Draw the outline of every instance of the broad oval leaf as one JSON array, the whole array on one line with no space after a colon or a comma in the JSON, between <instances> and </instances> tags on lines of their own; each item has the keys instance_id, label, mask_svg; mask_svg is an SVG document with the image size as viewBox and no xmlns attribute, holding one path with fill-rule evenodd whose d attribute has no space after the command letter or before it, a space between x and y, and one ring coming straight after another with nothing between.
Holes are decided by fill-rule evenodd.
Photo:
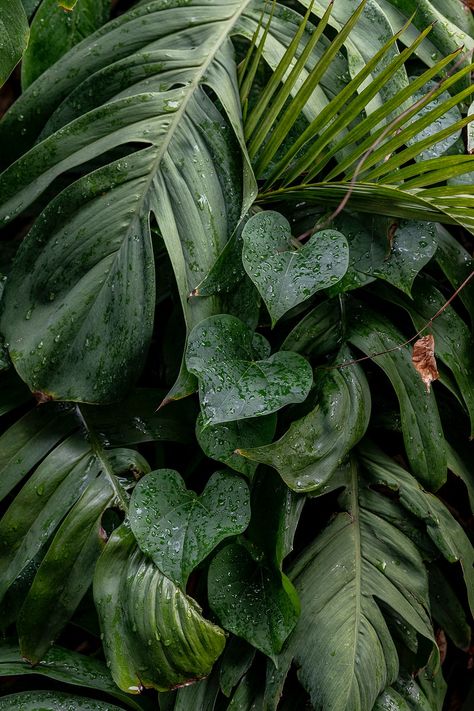
<instances>
[{"instance_id":1,"label":"broad oval leaf","mask_svg":"<svg viewBox=\"0 0 474 711\"><path fill-rule=\"evenodd\" d=\"M140 548L166 576L184 589L190 574L199 563L225 538L243 533L250 519L250 495L246 483L237 475L224 471L215 472L210 478L202 494L198 496L195 492L187 488L181 476L170 468L153 471L137 483L131 498L129 512L130 526Z\"/></svg>"},{"instance_id":2,"label":"broad oval leaf","mask_svg":"<svg viewBox=\"0 0 474 711\"><path fill-rule=\"evenodd\" d=\"M194 328L189 337L186 355L186 363L190 372L197 376L202 410L205 423L214 424L270 414L288 404L302 402L308 395L312 382L312 371L307 361L296 353L281 351L269 357L269 344L263 337L253 333L241 320L228 315L220 315L204 320Z\"/></svg>"},{"instance_id":3,"label":"broad oval leaf","mask_svg":"<svg viewBox=\"0 0 474 711\"><path fill-rule=\"evenodd\" d=\"M27 47L29 34L29 28L27 18L21 0L0 0L0 86L3 85L16 65L20 60L24 51Z\"/></svg>"},{"instance_id":4,"label":"broad oval leaf","mask_svg":"<svg viewBox=\"0 0 474 711\"><path fill-rule=\"evenodd\" d=\"M280 650L284 642L294 627L299 613L298 597L287 577L269 566L263 561L254 558L245 546L235 543L227 546L218 553L211 563L208 576L208 593L210 605L224 627L245 640L270 657L274 657Z\"/></svg>"},{"instance_id":5,"label":"broad oval leaf","mask_svg":"<svg viewBox=\"0 0 474 711\"><path fill-rule=\"evenodd\" d=\"M103 635L104 650L115 682L124 691L138 694L143 687L150 687L163 691L191 682L207 675L225 646L225 636L221 629L202 617L199 606L156 568L139 550L134 537L127 525L123 524L111 536L98 562L94 578L94 596Z\"/></svg>"},{"instance_id":6,"label":"broad oval leaf","mask_svg":"<svg viewBox=\"0 0 474 711\"><path fill-rule=\"evenodd\" d=\"M242 260L247 273L258 289L270 313L273 325L290 309L309 298L318 291L331 286L342 278L347 270L349 258L349 248L344 235L334 230L323 230L315 233L303 247L299 246L292 240L290 223L280 213L273 211L263 211L250 218L242 231L243 245Z\"/></svg>"},{"instance_id":7,"label":"broad oval leaf","mask_svg":"<svg viewBox=\"0 0 474 711\"><path fill-rule=\"evenodd\" d=\"M239 449L239 454L258 462L272 466L276 469L289 487L298 492L310 491L316 493L324 492L332 475L346 456L365 433L370 418L371 404L370 390L362 368L355 364L326 371L322 370L316 380L315 407L307 415L291 424L289 429L279 440L266 446L250 449ZM349 349L345 348L338 354L337 363L342 363L351 358Z\"/></svg>"}]
</instances>

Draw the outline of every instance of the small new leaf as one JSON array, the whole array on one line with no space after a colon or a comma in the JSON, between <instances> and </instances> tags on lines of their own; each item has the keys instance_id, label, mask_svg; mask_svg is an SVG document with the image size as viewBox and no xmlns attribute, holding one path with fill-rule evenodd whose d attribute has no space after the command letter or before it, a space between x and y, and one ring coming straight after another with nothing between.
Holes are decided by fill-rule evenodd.
<instances>
[{"instance_id":1,"label":"small new leaf","mask_svg":"<svg viewBox=\"0 0 474 711\"><path fill-rule=\"evenodd\" d=\"M430 391L431 382L439 378L436 361L434 353L435 344L433 335L430 334L419 339L415 343L413 348L412 359L413 365L420 375L425 385L427 393L431 392Z\"/></svg>"}]
</instances>

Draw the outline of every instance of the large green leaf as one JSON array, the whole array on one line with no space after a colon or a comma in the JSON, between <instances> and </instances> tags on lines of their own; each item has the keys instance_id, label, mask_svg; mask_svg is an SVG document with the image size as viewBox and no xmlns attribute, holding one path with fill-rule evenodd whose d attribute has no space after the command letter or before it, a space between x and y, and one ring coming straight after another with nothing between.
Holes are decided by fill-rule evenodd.
<instances>
[{"instance_id":1,"label":"large green leaf","mask_svg":"<svg viewBox=\"0 0 474 711\"><path fill-rule=\"evenodd\" d=\"M109 702L101 701L57 691L27 691L5 696L0 699L0 708L4 711L63 711L67 708L70 711L120 711L121 707L114 705Z\"/></svg>"},{"instance_id":2,"label":"large green leaf","mask_svg":"<svg viewBox=\"0 0 474 711\"><path fill-rule=\"evenodd\" d=\"M24 55L22 65L22 85L25 90L32 82L65 54L73 46L95 31L107 21L111 3L107 0L78 0L72 12L65 12L57 0L44 0L34 17L30 30L30 37L27 49Z\"/></svg>"},{"instance_id":3,"label":"large green leaf","mask_svg":"<svg viewBox=\"0 0 474 711\"><path fill-rule=\"evenodd\" d=\"M461 526L452 515L444 504L434 495L424 490L411 474L390 459L374 446L366 442L361 447L361 457L370 483L388 487L398 492L401 505L425 524L428 535L444 557L450 562L460 562L462 567L466 585L466 589L471 611L474 611L474 549L468 537Z\"/></svg>"},{"instance_id":4,"label":"large green leaf","mask_svg":"<svg viewBox=\"0 0 474 711\"><path fill-rule=\"evenodd\" d=\"M97 690L114 696L124 702L130 707L138 710L142 708L133 698L120 691L115 685L105 664L96 658L59 647L52 647L41 664L32 666L22 658L17 643L6 639L0 646L0 676L38 675L68 684Z\"/></svg>"},{"instance_id":5,"label":"large green leaf","mask_svg":"<svg viewBox=\"0 0 474 711\"><path fill-rule=\"evenodd\" d=\"M137 694L144 686L166 690L205 676L210 672L213 664L224 648L225 638L222 630L202 617L199 606L156 568L139 550L130 529L125 524L114 531L98 563L94 578L94 596L100 619L105 652L114 680L122 690Z\"/></svg>"},{"instance_id":6,"label":"large green leaf","mask_svg":"<svg viewBox=\"0 0 474 711\"><path fill-rule=\"evenodd\" d=\"M29 33L29 28L27 18L21 0L0 0L0 86L3 85L16 65L20 60L25 49L28 43Z\"/></svg>"},{"instance_id":7,"label":"large green leaf","mask_svg":"<svg viewBox=\"0 0 474 711\"><path fill-rule=\"evenodd\" d=\"M354 304L350 312L350 325L348 337L351 343L372 359L386 374L390 380L398 398L402 423L403 436L406 450L412 470L424 485L435 491L446 481L447 472L445 442L434 393L427 393L421 379L412 364L410 350L404 343L406 339L387 319L383 319L373 311L360 304Z\"/></svg>"},{"instance_id":8,"label":"large green leaf","mask_svg":"<svg viewBox=\"0 0 474 711\"><path fill-rule=\"evenodd\" d=\"M135 7L87 38L38 78L9 111L1 126L2 142L13 149L4 158L11 161L28 148L39 135L43 139L3 174L4 201L0 218L6 222L30 205L58 176L91 160L96 169L79 179L51 202L20 249L7 289L3 326L17 370L30 387L60 399L94 402L115 400L141 369L151 334L155 282L149 225L150 213L154 214L172 261L188 328L220 309L218 298L187 300L188 294L204 278L254 198L255 188L244 145L231 35L240 34L250 38L258 28L262 9L268 15L272 10L259 0L227 0L217 5L206 0L192 0L184 7L176 0L170 5L157 0ZM270 64L276 64L301 17L285 8L276 9L265 55ZM171 396L177 398L195 389L195 381L183 372ZM329 69L335 88L341 84L336 66ZM318 113L320 100L307 102L312 114ZM76 374L74 385L66 378L74 366ZM204 86L219 99L219 110ZM15 298L19 281L24 299Z\"/></svg>"},{"instance_id":9,"label":"large green leaf","mask_svg":"<svg viewBox=\"0 0 474 711\"><path fill-rule=\"evenodd\" d=\"M363 371L358 364L339 369L318 371L320 376L316 378L315 407L307 415L291 424L287 432L275 443L261 447L250 449L239 449L239 453L255 461L269 465L276 469L289 487L299 492L310 491L316 493L322 493L326 490L329 480L344 458L365 433L369 421L371 404L370 391ZM350 359L350 351L346 348L339 352L337 363Z\"/></svg>"},{"instance_id":10,"label":"large green leaf","mask_svg":"<svg viewBox=\"0 0 474 711\"><path fill-rule=\"evenodd\" d=\"M227 314L208 318L196 326L190 334L186 355L186 363L190 372L197 376L200 384L200 400L205 423L213 424L266 415L276 411L288 404L301 402L307 397L312 383L312 372L308 362L296 353L280 351L270 356L270 345L261 335L255 334L240 320Z\"/></svg>"},{"instance_id":11,"label":"large green leaf","mask_svg":"<svg viewBox=\"0 0 474 711\"><path fill-rule=\"evenodd\" d=\"M345 491L340 500L343 509L296 561L290 574L301 599L302 612L296 628L279 658L279 670L267 682L267 698L277 695L292 659L297 663L299 680L309 693L315 708L336 711L371 711L377 696L397 677L399 664L397 649L387 623L391 618L412 634L403 639L423 655L423 638L434 644L428 611L429 607L427 577L420 554L414 544L392 524L384 520L373 505L372 496L354 460L347 470Z\"/></svg>"},{"instance_id":12,"label":"large green leaf","mask_svg":"<svg viewBox=\"0 0 474 711\"><path fill-rule=\"evenodd\" d=\"M448 365L452 372L456 381L470 417L471 425L471 434L474 434L474 342L469 328L464 321L456 312L453 307L448 306L432 323L431 330L435 340L435 348L436 356ZM389 300L401 305L410 315L416 329L421 329L444 305L446 300L443 294L432 284L425 280L419 279L412 292L413 299L409 300L397 294L382 292Z\"/></svg>"},{"instance_id":13,"label":"large green leaf","mask_svg":"<svg viewBox=\"0 0 474 711\"><path fill-rule=\"evenodd\" d=\"M201 496L186 487L182 477L174 470L162 469L150 473L137 484L132 495L129 510L130 526L141 549L167 577L184 589L190 574L199 563L225 538L243 533L250 519L250 499L248 487L243 480L230 472L218 471L211 476Z\"/></svg>"},{"instance_id":14,"label":"large green leaf","mask_svg":"<svg viewBox=\"0 0 474 711\"><path fill-rule=\"evenodd\" d=\"M108 482L102 478L98 478L89 486L64 520L39 567L19 615L17 626L22 654L27 659L33 663L40 661L51 644L71 617L91 584L94 568L104 545L104 536L101 529L101 518L105 509L114 502L114 492Z\"/></svg>"},{"instance_id":15,"label":"large green leaf","mask_svg":"<svg viewBox=\"0 0 474 711\"><path fill-rule=\"evenodd\" d=\"M55 398L96 402L116 399L142 366L151 334L154 305L154 269L149 224L150 215L153 211L171 257L188 325L216 310L216 299L187 301L187 295L210 268L253 197L253 183L248 167L240 177L245 155L241 133L235 68L229 35L250 2L230 0L215 8L194 0L196 19L181 36L183 16L179 8L173 13L159 2L143 5L109 24L68 54L69 62L87 56L69 91L95 69L101 76L94 81L94 99L82 87L53 123L59 128L5 173L6 186L15 174L16 188L5 195L3 218L24 209L56 176L123 144L145 144L144 148L104 166L76 181L49 205L22 246L9 280L11 298L5 297L4 327L17 370L33 389L44 391ZM60 67L62 76L68 75L66 59L51 68L31 88L31 93L50 83ZM227 114L226 120L203 89L204 84L212 88ZM188 48L197 23L201 30L200 52ZM68 92L58 86L47 101L50 108ZM155 51L141 51L148 38L155 39ZM22 302L15 297L17 280L22 281ZM179 57L170 61L170 51L180 47ZM68 377L72 366L77 374L73 385ZM74 114L67 116L68 105ZM127 39L121 46L119 36Z\"/></svg>"},{"instance_id":16,"label":"large green leaf","mask_svg":"<svg viewBox=\"0 0 474 711\"><path fill-rule=\"evenodd\" d=\"M289 310L310 297L319 290L329 287L343 277L348 265L348 246L344 235L334 230L324 230L313 234L306 244L298 249L291 236L291 227L285 217L274 211L266 211L255 214L247 223L242 233L243 243L242 260L247 273L258 289L270 313L273 325Z\"/></svg>"}]
</instances>

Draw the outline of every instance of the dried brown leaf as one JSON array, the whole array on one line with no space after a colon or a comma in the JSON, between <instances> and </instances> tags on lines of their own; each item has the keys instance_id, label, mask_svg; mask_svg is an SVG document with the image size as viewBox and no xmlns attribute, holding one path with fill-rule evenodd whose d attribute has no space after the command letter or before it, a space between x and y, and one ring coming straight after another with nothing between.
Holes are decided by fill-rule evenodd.
<instances>
[{"instance_id":1,"label":"dried brown leaf","mask_svg":"<svg viewBox=\"0 0 474 711\"><path fill-rule=\"evenodd\" d=\"M412 361L414 366L420 375L425 385L427 392L430 392L431 382L439 378L434 352L435 345L433 335L427 335L417 340L413 346Z\"/></svg>"}]
</instances>

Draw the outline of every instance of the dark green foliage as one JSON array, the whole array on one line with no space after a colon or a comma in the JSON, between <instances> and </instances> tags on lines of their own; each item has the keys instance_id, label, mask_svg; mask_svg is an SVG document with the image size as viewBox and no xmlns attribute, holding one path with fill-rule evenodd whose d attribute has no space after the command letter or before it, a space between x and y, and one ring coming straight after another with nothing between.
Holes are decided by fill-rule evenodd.
<instances>
[{"instance_id":1,"label":"dark green foliage","mask_svg":"<svg viewBox=\"0 0 474 711\"><path fill-rule=\"evenodd\" d=\"M4 83L23 54L22 69L7 81L4 105L16 98L1 120L0 222L5 247L0 267L0 502L0 676L8 678L0 694L0 710L121 709L180 711L439 711L472 700L465 675L474 605L474 557L470 527L474 490L469 439L474 421L472 236L474 232L472 68L459 46L474 47L472 14L457 0L281 1L243 0L0 1L0 81ZM414 341L432 335L435 361L412 362ZM435 382L421 379L428 365Z\"/></svg>"}]
</instances>

